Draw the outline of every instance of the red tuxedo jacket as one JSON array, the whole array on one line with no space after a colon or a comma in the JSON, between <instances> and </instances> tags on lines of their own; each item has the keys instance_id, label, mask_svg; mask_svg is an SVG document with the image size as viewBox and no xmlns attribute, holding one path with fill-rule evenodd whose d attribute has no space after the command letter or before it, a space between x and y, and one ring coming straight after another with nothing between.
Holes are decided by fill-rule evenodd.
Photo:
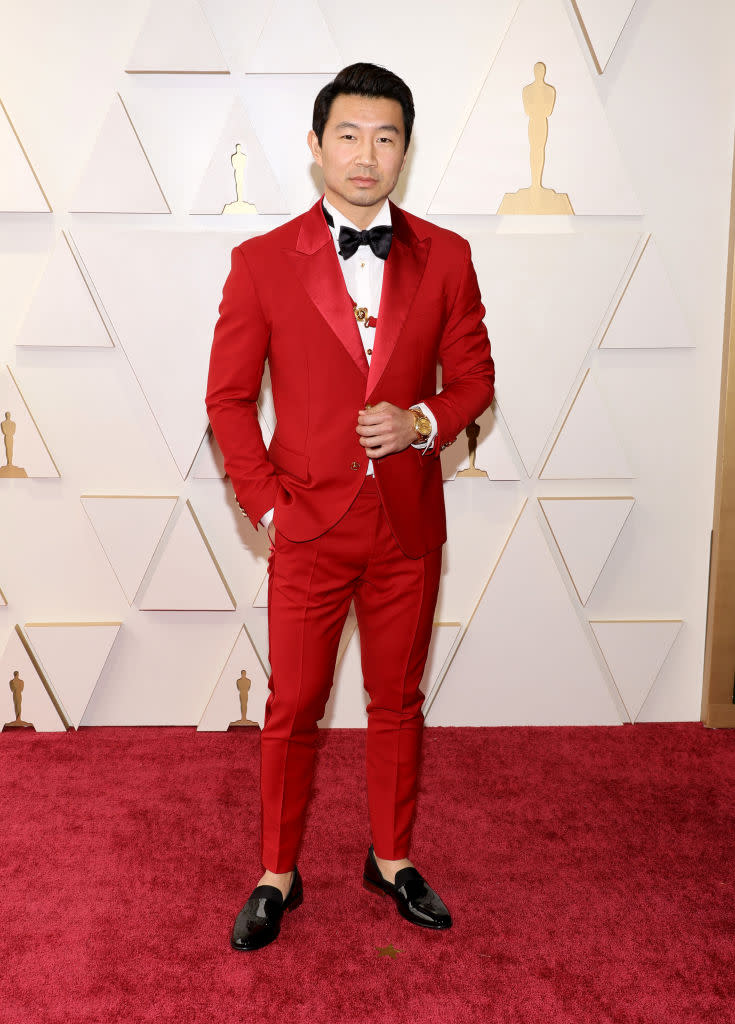
<instances>
[{"instance_id":1,"label":"red tuxedo jacket","mask_svg":"<svg viewBox=\"0 0 735 1024\"><path fill-rule=\"evenodd\" d=\"M447 539L439 451L490 405L494 390L494 368L483 318L484 312L467 241L391 205L393 243L386 263L370 367L367 362L331 234L319 201L306 213L233 249L231 271L226 281L213 338L206 401L209 418L237 498L254 525L273 506L275 527L293 542L315 538L339 521L363 483L368 461L355 429L359 410L384 400L405 409L423 400L437 418L438 434L432 452L425 455L412 447L374 462L376 482L393 532L404 553L416 558L441 545ZM257 401L266 357L269 363L277 426L267 451L258 423ZM436 394L437 363L442 365L443 388Z\"/></svg>"}]
</instances>

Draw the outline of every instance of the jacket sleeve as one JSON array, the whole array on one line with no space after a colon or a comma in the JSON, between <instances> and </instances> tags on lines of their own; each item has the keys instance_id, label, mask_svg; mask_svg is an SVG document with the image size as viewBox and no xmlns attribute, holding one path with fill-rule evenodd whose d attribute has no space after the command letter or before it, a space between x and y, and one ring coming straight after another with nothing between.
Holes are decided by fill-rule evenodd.
<instances>
[{"instance_id":1,"label":"jacket sleeve","mask_svg":"<svg viewBox=\"0 0 735 1024\"><path fill-rule=\"evenodd\" d=\"M239 246L232 250L230 272L225 282L211 349L206 398L206 407L214 435L223 453L225 470L229 476L239 503L255 528L263 513L274 507L279 485L274 468L269 461L258 421L258 400L270 336L270 326L264 314L245 255Z\"/></svg>"},{"instance_id":2,"label":"jacket sleeve","mask_svg":"<svg viewBox=\"0 0 735 1024\"><path fill-rule=\"evenodd\" d=\"M456 293L439 347L439 360L442 367L442 391L437 395L423 400L436 417L438 430L432 453L438 455L442 448L453 442L461 431L487 408L493 400L495 372L487 331L483 321L485 308L482 303L476 275L472 262L469 244L465 241L465 256Z\"/></svg>"}]
</instances>

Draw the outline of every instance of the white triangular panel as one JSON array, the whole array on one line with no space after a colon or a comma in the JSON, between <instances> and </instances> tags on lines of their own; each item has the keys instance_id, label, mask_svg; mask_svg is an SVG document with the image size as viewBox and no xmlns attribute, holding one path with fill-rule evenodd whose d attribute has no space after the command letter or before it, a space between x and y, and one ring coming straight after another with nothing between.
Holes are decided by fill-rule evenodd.
<instances>
[{"instance_id":1,"label":"white triangular panel","mask_svg":"<svg viewBox=\"0 0 735 1024\"><path fill-rule=\"evenodd\" d=\"M621 35L627 20L635 4L635 0L572 0L599 73L603 73L614 48Z\"/></svg>"},{"instance_id":2,"label":"white triangular panel","mask_svg":"<svg viewBox=\"0 0 735 1024\"><path fill-rule=\"evenodd\" d=\"M443 551L443 569L435 617L439 621L469 621L486 584L491 567L495 565L507 542L510 533L525 502L516 484L490 486L483 478L465 478L444 487L448 538Z\"/></svg>"},{"instance_id":3,"label":"white triangular panel","mask_svg":"<svg viewBox=\"0 0 735 1024\"><path fill-rule=\"evenodd\" d=\"M254 207L253 213L264 214L284 214L289 212L286 201L241 100L235 99L228 117L198 191L191 210L192 214L222 214L225 206L237 199L232 157L238 143L246 157L243 201ZM232 214L247 223L248 216Z\"/></svg>"},{"instance_id":4,"label":"white triangular panel","mask_svg":"<svg viewBox=\"0 0 735 1024\"><path fill-rule=\"evenodd\" d=\"M268 604L268 573L266 572L255 596L253 600L253 607L258 608L267 608Z\"/></svg>"},{"instance_id":5,"label":"white triangular panel","mask_svg":"<svg viewBox=\"0 0 735 1024\"><path fill-rule=\"evenodd\" d=\"M665 269L655 242L650 237L600 344L600 348L684 348L693 346L693 341L684 320L681 308Z\"/></svg>"},{"instance_id":6,"label":"white triangular panel","mask_svg":"<svg viewBox=\"0 0 735 1024\"><path fill-rule=\"evenodd\" d=\"M562 725L619 724L622 719L584 630L576 614L537 521L530 508L526 506L489 581L433 703L431 719L433 725Z\"/></svg>"},{"instance_id":7,"label":"white triangular panel","mask_svg":"<svg viewBox=\"0 0 735 1024\"><path fill-rule=\"evenodd\" d=\"M113 343L64 232L53 250L33 299L16 344L20 346L72 347L112 347Z\"/></svg>"},{"instance_id":8,"label":"white triangular panel","mask_svg":"<svg viewBox=\"0 0 735 1024\"><path fill-rule=\"evenodd\" d=\"M13 126L6 108L0 99L0 212L50 212L51 208Z\"/></svg>"},{"instance_id":9,"label":"white triangular panel","mask_svg":"<svg viewBox=\"0 0 735 1024\"><path fill-rule=\"evenodd\" d=\"M245 237L217 232L117 231L108 227L104 232L80 228L74 233L77 244L106 310L180 472L186 478L208 425L204 398L212 339L223 286L231 265L231 249Z\"/></svg>"},{"instance_id":10,"label":"white triangular panel","mask_svg":"<svg viewBox=\"0 0 735 1024\"><path fill-rule=\"evenodd\" d=\"M117 94L108 111L89 159L70 204L71 212L140 213L171 213L170 209L147 158L121 97Z\"/></svg>"},{"instance_id":11,"label":"white triangular panel","mask_svg":"<svg viewBox=\"0 0 735 1024\"><path fill-rule=\"evenodd\" d=\"M209 428L206 433L189 475L195 479L223 479L226 475L224 467L224 459L220 448L211 430Z\"/></svg>"},{"instance_id":12,"label":"white triangular panel","mask_svg":"<svg viewBox=\"0 0 735 1024\"><path fill-rule=\"evenodd\" d=\"M589 478L612 479L633 478L633 473L613 427L602 397L591 373L587 371L573 403L547 458L540 475L541 479L585 479Z\"/></svg>"},{"instance_id":13,"label":"white triangular panel","mask_svg":"<svg viewBox=\"0 0 735 1024\"><path fill-rule=\"evenodd\" d=\"M273 0L240 0L235 4L227 0L201 0L203 7L206 11L208 21L219 43L222 53L232 72L243 72L247 70L249 58L254 50L270 12Z\"/></svg>"},{"instance_id":14,"label":"white triangular panel","mask_svg":"<svg viewBox=\"0 0 735 1024\"><path fill-rule=\"evenodd\" d=\"M263 407L272 408L272 395L270 391L270 379L268 375L268 385L269 389L267 394L261 393L258 405L258 420L264 443L268 448L273 435L273 428L270 424ZM276 422L274 416L272 422Z\"/></svg>"},{"instance_id":15,"label":"white triangular panel","mask_svg":"<svg viewBox=\"0 0 735 1024\"><path fill-rule=\"evenodd\" d=\"M224 459L218 444L210 428L206 433L189 475L196 479L221 479L225 477ZM259 410L259 423L264 442L267 448L272 437L272 432L261 412Z\"/></svg>"},{"instance_id":16,"label":"white triangular panel","mask_svg":"<svg viewBox=\"0 0 735 1024\"><path fill-rule=\"evenodd\" d=\"M33 725L38 732L57 731L65 731L66 727L55 707L47 690L21 640L16 628L11 634L0 661L0 728L7 722L15 720L13 697L9 683L17 670L24 684L21 696L21 719ZM4 742L9 737L2 737Z\"/></svg>"},{"instance_id":17,"label":"white triangular panel","mask_svg":"<svg viewBox=\"0 0 735 1024\"><path fill-rule=\"evenodd\" d=\"M320 728L364 728L366 724L366 705L369 699L363 686L361 661L360 638L354 604L351 603L339 642L333 684L323 717L320 721Z\"/></svg>"},{"instance_id":18,"label":"white triangular panel","mask_svg":"<svg viewBox=\"0 0 735 1024\"><path fill-rule=\"evenodd\" d=\"M341 639L333 685L323 718L320 722L321 728L366 728L366 706L369 700L363 684L360 649L360 637L354 613L351 609L346 622ZM459 623L448 623L434 622L432 635L421 689L427 697L424 704L425 710L430 707L432 695L439 686L451 652L458 639L461 627Z\"/></svg>"},{"instance_id":19,"label":"white triangular panel","mask_svg":"<svg viewBox=\"0 0 735 1024\"><path fill-rule=\"evenodd\" d=\"M104 551L115 573L129 603L132 603L176 504L177 498L173 496L100 496L82 495L81 501Z\"/></svg>"},{"instance_id":20,"label":"white triangular panel","mask_svg":"<svg viewBox=\"0 0 735 1024\"><path fill-rule=\"evenodd\" d=\"M265 368L261 382L261 391L258 400L258 409L259 421L265 437L267 428L270 438L275 431L276 421L275 409L273 399L269 364L266 360Z\"/></svg>"},{"instance_id":21,"label":"white triangular panel","mask_svg":"<svg viewBox=\"0 0 735 1024\"><path fill-rule=\"evenodd\" d=\"M28 623L25 627L25 632L72 725L78 727L95 686L120 629L120 623Z\"/></svg>"},{"instance_id":22,"label":"white triangular panel","mask_svg":"<svg viewBox=\"0 0 735 1024\"><path fill-rule=\"evenodd\" d=\"M60 474L24 399L12 371L7 367L5 372L0 372L0 424L6 423L15 424L15 430L9 429L7 434L8 440L12 432L12 467L25 471L26 477L57 478ZM8 446L5 442L6 436L4 431L0 436L0 487L4 478L8 473Z\"/></svg>"},{"instance_id":23,"label":"white triangular panel","mask_svg":"<svg viewBox=\"0 0 735 1024\"><path fill-rule=\"evenodd\" d=\"M232 615L171 612L134 612L128 616L93 693L81 725L174 725L197 726L210 695L220 667L224 664L241 624Z\"/></svg>"},{"instance_id":24,"label":"white triangular panel","mask_svg":"<svg viewBox=\"0 0 735 1024\"><path fill-rule=\"evenodd\" d=\"M560 553L582 604L586 603L592 591L633 506L635 500L631 497L609 498L542 498L538 499Z\"/></svg>"},{"instance_id":25,"label":"white triangular panel","mask_svg":"<svg viewBox=\"0 0 735 1024\"><path fill-rule=\"evenodd\" d=\"M460 638L462 629L461 623L455 622L448 623L434 622L433 627L432 637L422 684L422 689L425 695L423 710L427 720L431 724L429 716L431 706L435 696L438 692Z\"/></svg>"},{"instance_id":26,"label":"white triangular panel","mask_svg":"<svg viewBox=\"0 0 735 1024\"><path fill-rule=\"evenodd\" d=\"M242 716L240 693L237 682L244 670L251 683L247 696L246 716L248 720L256 722L262 729L264 722L265 705L269 694L268 687L268 680L247 631L243 626L206 706L197 727L201 731L226 731L229 725L240 720Z\"/></svg>"},{"instance_id":27,"label":"white triangular panel","mask_svg":"<svg viewBox=\"0 0 735 1024\"><path fill-rule=\"evenodd\" d=\"M248 73L298 73L337 72L343 64L322 12L316 0L301 0L296 4L283 0L274 0L270 13L248 65Z\"/></svg>"},{"instance_id":28,"label":"white triangular panel","mask_svg":"<svg viewBox=\"0 0 735 1024\"><path fill-rule=\"evenodd\" d=\"M640 239L639 232L613 235L594 233L475 236L472 240L474 261L485 305L492 313L489 324L493 354L498 366L497 399L506 426L528 474L532 475L564 405L569 398L583 362L598 333L600 325Z\"/></svg>"},{"instance_id":29,"label":"white triangular panel","mask_svg":"<svg viewBox=\"0 0 735 1024\"><path fill-rule=\"evenodd\" d=\"M144 610L232 610L235 606L234 598L216 561L192 507L188 500L171 531L140 600L139 607Z\"/></svg>"},{"instance_id":30,"label":"white triangular panel","mask_svg":"<svg viewBox=\"0 0 735 1024\"><path fill-rule=\"evenodd\" d=\"M346 653L353 636L357 628L357 618L353 603L351 603L343 628L338 647L336 663L338 668Z\"/></svg>"},{"instance_id":31,"label":"white triangular panel","mask_svg":"<svg viewBox=\"0 0 735 1024\"><path fill-rule=\"evenodd\" d=\"M681 620L633 620L603 621L590 621L595 636L632 721L638 716L682 625Z\"/></svg>"},{"instance_id":32,"label":"white triangular panel","mask_svg":"<svg viewBox=\"0 0 735 1024\"><path fill-rule=\"evenodd\" d=\"M335 669L334 680L324 714L319 723L320 728L366 728L366 708L369 698L363 686L360 649L360 637L354 623L350 624L348 619L342 636L348 638L341 659Z\"/></svg>"},{"instance_id":33,"label":"white triangular panel","mask_svg":"<svg viewBox=\"0 0 735 1024\"><path fill-rule=\"evenodd\" d=\"M305 145L304 128L311 125L315 95L335 76L326 73L279 75L265 74L246 74L242 94L254 129L271 165L275 170L289 207L293 212L309 209L321 194L322 178Z\"/></svg>"},{"instance_id":34,"label":"white triangular panel","mask_svg":"<svg viewBox=\"0 0 735 1024\"><path fill-rule=\"evenodd\" d=\"M522 0L428 211L432 214L496 214L505 194L530 186L531 180L528 132L529 120L523 109L522 90L534 80L534 66L539 60L546 64L545 82L556 89L555 105L549 120L542 185L568 195L575 214L640 215L640 208L623 166L608 120L561 0Z\"/></svg>"},{"instance_id":35,"label":"white triangular panel","mask_svg":"<svg viewBox=\"0 0 735 1024\"><path fill-rule=\"evenodd\" d=\"M485 472L489 480L520 480L520 475L511 451L511 445L499 423L500 417L498 413L497 404L493 404L478 418L477 423L480 429L476 443L475 462L475 470ZM458 473L469 471L469 440L465 432L458 437L454 443L442 451L441 456L443 475L444 480L454 480Z\"/></svg>"},{"instance_id":36,"label":"white triangular panel","mask_svg":"<svg viewBox=\"0 0 735 1024\"><path fill-rule=\"evenodd\" d=\"M171 209L177 212L188 212L232 105L231 89L213 88L214 81L205 76L183 76L164 88L157 76L138 76L122 95L141 142Z\"/></svg>"},{"instance_id":37,"label":"white triangular panel","mask_svg":"<svg viewBox=\"0 0 735 1024\"><path fill-rule=\"evenodd\" d=\"M153 0L147 17L125 70L131 73L147 72L152 73L228 73L227 66L198 0Z\"/></svg>"}]
</instances>

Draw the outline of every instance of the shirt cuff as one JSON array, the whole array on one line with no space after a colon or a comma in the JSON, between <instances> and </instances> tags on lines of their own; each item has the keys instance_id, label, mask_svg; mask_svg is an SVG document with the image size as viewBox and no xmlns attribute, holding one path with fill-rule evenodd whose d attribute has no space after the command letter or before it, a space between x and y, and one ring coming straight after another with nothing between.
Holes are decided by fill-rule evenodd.
<instances>
[{"instance_id":1,"label":"shirt cuff","mask_svg":"<svg viewBox=\"0 0 735 1024\"><path fill-rule=\"evenodd\" d=\"M423 455L432 449L438 430L437 420L430 408L423 403L418 403L410 408L420 409L423 415L427 417L431 425L431 432L427 439L412 443L412 447L422 451Z\"/></svg>"},{"instance_id":2,"label":"shirt cuff","mask_svg":"<svg viewBox=\"0 0 735 1024\"><path fill-rule=\"evenodd\" d=\"M274 517L274 507L263 514L260 520L260 522L267 531L272 522Z\"/></svg>"}]
</instances>

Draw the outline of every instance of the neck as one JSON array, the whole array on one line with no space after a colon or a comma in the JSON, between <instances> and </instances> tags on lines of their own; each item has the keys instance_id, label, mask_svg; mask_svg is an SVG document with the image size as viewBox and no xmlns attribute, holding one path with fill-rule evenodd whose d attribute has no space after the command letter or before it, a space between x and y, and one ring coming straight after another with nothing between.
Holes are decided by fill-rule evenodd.
<instances>
[{"instance_id":1,"label":"neck","mask_svg":"<svg viewBox=\"0 0 735 1024\"><path fill-rule=\"evenodd\" d=\"M375 218L383 205L385 198L373 205L365 207L353 205L345 201L342 197L332 194L329 190L325 190L325 198L338 212L361 230L367 229Z\"/></svg>"}]
</instances>

